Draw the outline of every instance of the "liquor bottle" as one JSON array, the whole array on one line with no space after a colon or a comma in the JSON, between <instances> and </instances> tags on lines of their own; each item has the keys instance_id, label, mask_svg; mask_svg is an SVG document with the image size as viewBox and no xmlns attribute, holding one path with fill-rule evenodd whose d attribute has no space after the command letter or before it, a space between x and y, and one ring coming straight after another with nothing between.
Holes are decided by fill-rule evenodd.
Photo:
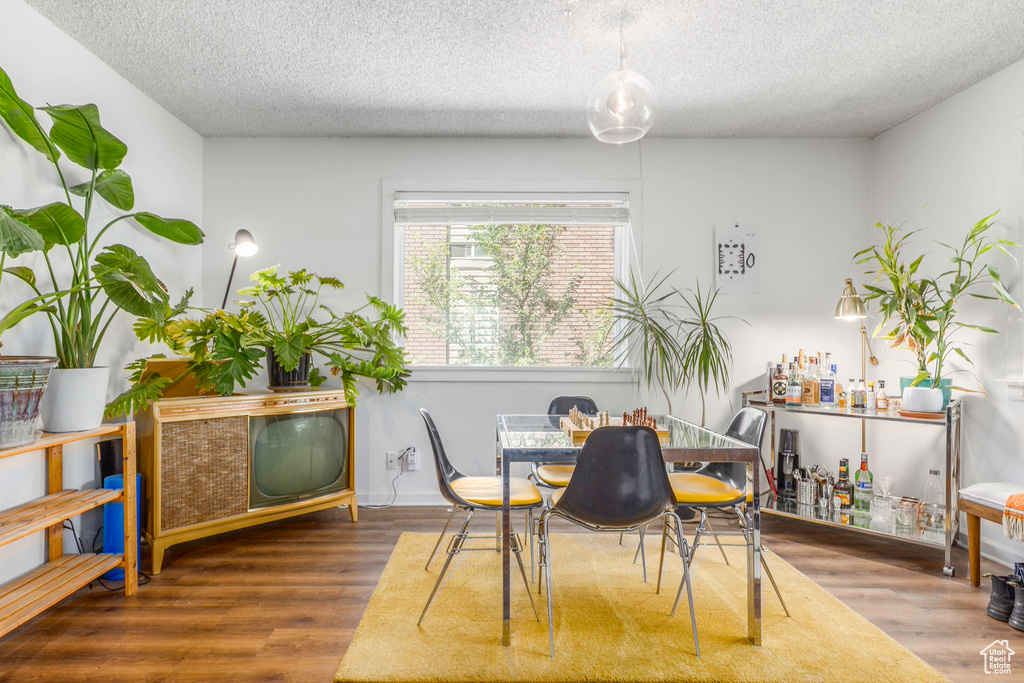
<instances>
[{"instance_id":1,"label":"liquor bottle","mask_svg":"<svg viewBox=\"0 0 1024 683\"><path fill-rule=\"evenodd\" d=\"M848 510L852 508L853 504L853 494L848 471L848 459L844 458L840 460L839 478L835 485L833 493L834 508L838 510Z\"/></svg>"},{"instance_id":2,"label":"liquor bottle","mask_svg":"<svg viewBox=\"0 0 1024 683\"><path fill-rule=\"evenodd\" d=\"M819 405L820 389L820 379L817 370L817 359L814 357L809 357L809 369L804 373L803 380L803 395L802 399L805 407L810 407L815 408Z\"/></svg>"},{"instance_id":3,"label":"liquor bottle","mask_svg":"<svg viewBox=\"0 0 1024 683\"><path fill-rule=\"evenodd\" d=\"M835 410L838 404L838 398L835 388L836 382L835 375L828 357L831 354L826 354L826 360L824 365L821 369L821 374L819 383L820 387L820 395L819 399L821 409L827 411L831 411Z\"/></svg>"},{"instance_id":4,"label":"liquor bottle","mask_svg":"<svg viewBox=\"0 0 1024 683\"><path fill-rule=\"evenodd\" d=\"M856 510L868 511L872 500L874 496L873 491L873 475L868 468L868 457L867 453L862 453L861 458L861 465L855 477L854 501Z\"/></svg>"},{"instance_id":5,"label":"liquor bottle","mask_svg":"<svg viewBox=\"0 0 1024 683\"><path fill-rule=\"evenodd\" d=\"M787 408L802 408L802 384L799 373L795 365L791 362L789 370L789 379L786 392L785 404Z\"/></svg>"},{"instance_id":6,"label":"liquor bottle","mask_svg":"<svg viewBox=\"0 0 1024 683\"><path fill-rule=\"evenodd\" d=\"M865 398L865 407L868 412L875 412L877 409L876 401L877 397L874 382L868 382L868 387Z\"/></svg>"},{"instance_id":7,"label":"liquor bottle","mask_svg":"<svg viewBox=\"0 0 1024 683\"><path fill-rule=\"evenodd\" d=\"M919 520L922 527L929 528L942 526L945 518L945 506L944 485L940 475L940 471L936 469L931 469L926 483L921 515Z\"/></svg>"},{"instance_id":8,"label":"liquor bottle","mask_svg":"<svg viewBox=\"0 0 1024 683\"><path fill-rule=\"evenodd\" d=\"M782 364L777 364L775 370L772 380L772 387L770 395L771 402L776 405L785 405L786 401L787 387L789 379L784 370Z\"/></svg>"},{"instance_id":9,"label":"liquor bottle","mask_svg":"<svg viewBox=\"0 0 1024 683\"><path fill-rule=\"evenodd\" d=\"M856 384L854 384L854 380L850 379L852 389L850 390L851 402L851 409L856 412L863 412L865 408L866 394L863 384L863 380L858 380Z\"/></svg>"},{"instance_id":10,"label":"liquor bottle","mask_svg":"<svg viewBox=\"0 0 1024 683\"><path fill-rule=\"evenodd\" d=\"M889 400L885 388L885 384L884 380L879 380L878 385L878 391L876 397L876 410L879 412L887 412L889 408Z\"/></svg>"},{"instance_id":11,"label":"liquor bottle","mask_svg":"<svg viewBox=\"0 0 1024 683\"><path fill-rule=\"evenodd\" d=\"M768 360L765 375L765 402L771 402L772 392L772 385L774 374L775 364Z\"/></svg>"}]
</instances>

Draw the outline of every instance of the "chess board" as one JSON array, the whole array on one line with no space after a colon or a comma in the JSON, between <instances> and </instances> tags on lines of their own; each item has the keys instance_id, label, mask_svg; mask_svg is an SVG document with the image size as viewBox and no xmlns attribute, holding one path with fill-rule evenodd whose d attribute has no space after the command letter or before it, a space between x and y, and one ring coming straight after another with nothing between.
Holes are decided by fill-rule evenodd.
<instances>
[{"instance_id":1,"label":"chess board","mask_svg":"<svg viewBox=\"0 0 1024 683\"><path fill-rule=\"evenodd\" d=\"M576 424L566 417L560 417L560 426L572 439L574 445L582 445L593 431L591 428L583 428ZM665 427L659 424L655 431L658 436L661 445L666 446L669 442L669 432ZM609 418L609 426L622 426L623 420L621 416L617 417L613 416ZM595 423L594 429L598 428Z\"/></svg>"}]
</instances>

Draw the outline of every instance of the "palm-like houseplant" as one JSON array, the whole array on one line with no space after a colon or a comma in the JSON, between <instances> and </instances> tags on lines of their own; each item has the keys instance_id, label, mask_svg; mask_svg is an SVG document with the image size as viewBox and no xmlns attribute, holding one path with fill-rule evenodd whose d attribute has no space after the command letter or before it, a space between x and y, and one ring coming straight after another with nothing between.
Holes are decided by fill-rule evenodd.
<instances>
[{"instance_id":1,"label":"palm-like houseplant","mask_svg":"<svg viewBox=\"0 0 1024 683\"><path fill-rule=\"evenodd\" d=\"M379 392L401 392L409 375L403 348L397 343L406 332L403 310L376 297L368 296L366 305L340 315L319 300L322 289L341 289L344 285L337 279L301 270L279 275L276 266L252 274L253 285L238 292L245 297L238 314L220 309L190 308L187 297L174 308L168 307L157 317L138 319L135 333L144 341L165 343L174 353L189 360L172 376L144 373L148 359L142 359L129 366L133 386L107 406L109 416L142 410L149 402L160 398L165 390L188 377L194 377L200 390L227 395L257 375L262 360L279 364L286 371L294 371L311 355L319 356L330 373L341 380L348 403L356 403L358 378L373 380ZM320 386L327 378L314 367L308 376L308 386Z\"/></svg>"},{"instance_id":2,"label":"palm-like houseplant","mask_svg":"<svg viewBox=\"0 0 1024 683\"><path fill-rule=\"evenodd\" d=\"M717 322L726 319L739 319L732 316L716 316L713 311L719 290L702 290L698 279L695 289L688 293L678 292L688 311L682 322L686 332L681 344L683 351L682 366L684 383L695 384L700 394L702 411L701 426L706 426L706 397L713 387L717 396L728 390L733 359L731 344Z\"/></svg>"},{"instance_id":3,"label":"palm-like houseplant","mask_svg":"<svg viewBox=\"0 0 1024 683\"><path fill-rule=\"evenodd\" d=\"M103 237L120 221L130 220L154 234L179 244L196 245L203 241L203 233L195 224L183 219L167 219L148 212L133 212L135 199L131 177L119 168L127 153L127 145L101 126L98 108L94 104L40 107L53 122L49 132L43 128L35 114L36 109L19 97L6 73L0 68L0 115L11 131L53 164L60 187L60 200L25 210L0 204L0 248L5 258L40 250L45 268L45 281L24 265L4 269L22 281L34 294L5 323L13 324L36 312L48 315L60 369L93 369L105 335L115 317L122 310L134 316L153 316L169 304L166 289L143 257L124 244L103 245ZM90 233L90 221L97 213L98 198L122 212ZM98 408L102 408L107 376L104 369L89 388L99 395ZM72 424L79 429L98 423L101 411L92 416L82 416L83 424L70 419L61 424L64 432ZM66 409L51 408L52 420L63 419ZM84 182L73 183L70 178L84 168ZM67 397L52 391L47 393L47 402ZM61 167L62 155L80 169ZM72 407L85 399L71 398Z\"/></svg>"},{"instance_id":4,"label":"palm-like houseplant","mask_svg":"<svg viewBox=\"0 0 1024 683\"><path fill-rule=\"evenodd\" d=\"M1012 241L993 237L987 232L993 227L996 213L979 220L968 232L959 247L938 242L948 252L948 269L930 278L919 273L926 254L908 256L909 240L918 230L904 231L902 225L875 224L884 234L883 243L860 251L855 255L856 263L868 266L866 274L872 276L874 282L866 287L865 301L873 303L881 319L873 334L889 341L891 348L907 348L915 355L916 375L909 380L909 386L931 386L950 385L948 363L954 353L973 367L973 363L956 338L956 334L966 328L994 335L998 330L960 320L958 304L966 297L1005 303L1019 308L1003 284L997 267L986 263L986 256L995 250L1013 258L1007 248L1021 246ZM960 391L977 391L974 387L949 386ZM943 389L948 401L948 389Z\"/></svg>"},{"instance_id":5,"label":"palm-like houseplant","mask_svg":"<svg viewBox=\"0 0 1024 683\"><path fill-rule=\"evenodd\" d=\"M638 281L631 273L629 283L615 282L621 295L612 300L612 316L619 326L616 336L619 366L624 365L634 353L640 365L641 377L648 389L656 388L664 394L670 414L672 410L670 394L695 384L700 394L702 411L701 426L706 423L706 397L713 387L718 396L728 389L731 377L732 351L730 342L717 323L723 319L712 312L719 290L703 291L698 280L696 288L688 294L666 284L671 273L662 277L656 273L647 284Z\"/></svg>"}]
</instances>

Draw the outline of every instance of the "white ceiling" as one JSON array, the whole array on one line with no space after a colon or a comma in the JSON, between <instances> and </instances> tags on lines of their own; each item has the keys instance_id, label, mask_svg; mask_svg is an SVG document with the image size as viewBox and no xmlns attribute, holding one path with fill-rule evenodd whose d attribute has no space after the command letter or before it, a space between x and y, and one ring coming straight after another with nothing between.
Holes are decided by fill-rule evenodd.
<instances>
[{"instance_id":1,"label":"white ceiling","mask_svg":"<svg viewBox=\"0 0 1024 683\"><path fill-rule=\"evenodd\" d=\"M1016 0L592 0L39 0L27 2L203 136L588 136L583 107L592 84L617 67L619 18L626 9L627 66L644 74L658 91L659 105L650 135L664 137L872 137L1024 57L1024 1Z\"/></svg>"}]
</instances>

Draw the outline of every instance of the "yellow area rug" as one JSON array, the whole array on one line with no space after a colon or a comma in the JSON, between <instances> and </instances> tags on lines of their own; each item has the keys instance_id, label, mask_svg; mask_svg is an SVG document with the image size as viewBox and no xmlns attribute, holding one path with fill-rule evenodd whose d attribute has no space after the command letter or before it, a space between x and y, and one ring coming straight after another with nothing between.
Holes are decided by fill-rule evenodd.
<instances>
[{"instance_id":1,"label":"yellow area rug","mask_svg":"<svg viewBox=\"0 0 1024 683\"><path fill-rule=\"evenodd\" d=\"M685 595L674 618L668 617L683 570L678 555L667 558L662 594L655 594L659 541L647 540L649 583L643 584L640 564L632 565L636 541L619 546L617 534L554 534L552 543L555 646L555 661L549 658L545 595L532 592L542 621L536 622L513 560L512 647L501 646L501 558L497 552L475 552L458 554L421 627L415 624L446 557L439 551L429 572L422 569L437 536L405 533L400 537L336 676L337 683L380 681L495 681L866 681L946 681L943 676L777 556L765 555L793 617L786 617L766 577L763 581L763 646L755 648L746 638L745 556L742 548L729 549L731 566L726 565L716 547L702 547L691 567L701 658L696 659Z\"/></svg>"}]
</instances>

